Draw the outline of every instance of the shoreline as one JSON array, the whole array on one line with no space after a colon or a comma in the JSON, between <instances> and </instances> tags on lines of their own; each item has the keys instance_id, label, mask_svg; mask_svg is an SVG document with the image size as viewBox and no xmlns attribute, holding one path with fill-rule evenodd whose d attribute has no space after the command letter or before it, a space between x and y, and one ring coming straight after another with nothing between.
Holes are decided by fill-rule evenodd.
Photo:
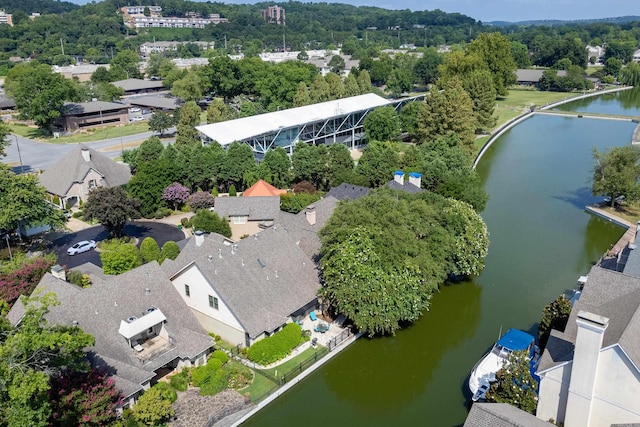
<instances>
[{"instance_id":1,"label":"shoreline","mask_svg":"<svg viewBox=\"0 0 640 427\"><path fill-rule=\"evenodd\" d=\"M473 163L473 169L475 169L485 153L500 136L513 127L536 114L537 114L537 110L530 110L510 120L496 129L480 150ZM566 103L599 95L633 89L633 86L624 86L622 87L587 93L568 98L558 101L553 102L539 108L542 114L556 114L544 111ZM634 132L634 137L638 138L637 142L640 142L640 123ZM589 118L602 117L598 115L590 115ZM577 117L577 113L575 116L571 114L566 114L571 117ZM627 121L633 121L632 117Z\"/></svg>"}]
</instances>

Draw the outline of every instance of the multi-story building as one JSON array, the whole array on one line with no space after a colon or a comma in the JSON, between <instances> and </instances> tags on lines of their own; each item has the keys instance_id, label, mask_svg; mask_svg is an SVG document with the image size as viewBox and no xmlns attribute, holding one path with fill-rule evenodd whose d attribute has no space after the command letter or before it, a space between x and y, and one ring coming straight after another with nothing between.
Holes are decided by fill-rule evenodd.
<instances>
[{"instance_id":1,"label":"multi-story building","mask_svg":"<svg viewBox=\"0 0 640 427\"><path fill-rule=\"evenodd\" d=\"M209 49L213 49L215 45L215 42L204 42L200 41L192 42L164 41L160 41L158 42L151 42L143 43L140 47L140 51L141 55L147 58L153 53L162 53L168 51L176 51L178 48L178 46L189 43L198 45L200 49L204 51Z\"/></svg>"},{"instance_id":2,"label":"multi-story building","mask_svg":"<svg viewBox=\"0 0 640 427\"><path fill-rule=\"evenodd\" d=\"M211 24L216 25L223 22L228 22L228 19L219 17L219 14L211 14L208 19L200 18L161 17L133 16L131 21L130 26L137 28L146 28L150 27L159 28L198 28L202 29Z\"/></svg>"},{"instance_id":3,"label":"multi-story building","mask_svg":"<svg viewBox=\"0 0 640 427\"><path fill-rule=\"evenodd\" d=\"M261 14L264 19L266 23L274 23L278 25L285 25L285 9L277 5L273 6L270 6L266 9L261 9Z\"/></svg>"},{"instance_id":4,"label":"multi-story building","mask_svg":"<svg viewBox=\"0 0 640 427\"><path fill-rule=\"evenodd\" d=\"M13 26L12 18L12 14L7 14L4 10L0 10L0 24L6 24L10 26Z\"/></svg>"},{"instance_id":5,"label":"multi-story building","mask_svg":"<svg viewBox=\"0 0 640 427\"><path fill-rule=\"evenodd\" d=\"M151 16L160 16L162 11L162 6L125 6L121 8L122 12L127 15L144 15L145 8L148 8Z\"/></svg>"}]
</instances>

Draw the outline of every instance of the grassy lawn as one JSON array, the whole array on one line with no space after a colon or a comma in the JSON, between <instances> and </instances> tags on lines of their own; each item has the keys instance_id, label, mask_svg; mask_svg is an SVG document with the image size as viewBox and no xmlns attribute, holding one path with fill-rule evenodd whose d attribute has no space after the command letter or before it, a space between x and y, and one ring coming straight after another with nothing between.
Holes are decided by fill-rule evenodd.
<instances>
[{"instance_id":1,"label":"grassy lawn","mask_svg":"<svg viewBox=\"0 0 640 427\"><path fill-rule=\"evenodd\" d=\"M43 137L37 128L28 126L23 124L8 124L12 132L21 136L42 142L57 143L74 143L89 142L115 138L143 133L149 131L148 126L146 122L135 122L137 123L128 124L121 126L106 127L89 129L70 136L65 136L57 139L49 136Z\"/></svg>"},{"instance_id":2,"label":"grassy lawn","mask_svg":"<svg viewBox=\"0 0 640 427\"><path fill-rule=\"evenodd\" d=\"M622 205L618 205L614 208L607 206L600 206L601 209L624 219L625 219L633 224L637 223L640 219L640 204L632 204L626 203Z\"/></svg>"},{"instance_id":3,"label":"grassy lawn","mask_svg":"<svg viewBox=\"0 0 640 427\"><path fill-rule=\"evenodd\" d=\"M289 360L273 368L267 369L264 371L275 377L277 372L281 374L288 372L297 366L301 363L312 357L313 357L314 353L318 353L318 359L327 353L326 347L319 346L315 349L310 347L301 353Z\"/></svg>"},{"instance_id":4,"label":"grassy lawn","mask_svg":"<svg viewBox=\"0 0 640 427\"><path fill-rule=\"evenodd\" d=\"M254 373L254 379L251 385L238 391L243 394L247 392L249 393L251 398L255 399L263 397L266 393L275 388L277 384L276 382L270 380L266 377L257 373Z\"/></svg>"},{"instance_id":5,"label":"grassy lawn","mask_svg":"<svg viewBox=\"0 0 640 427\"><path fill-rule=\"evenodd\" d=\"M531 89L517 89L511 88L506 98L497 99L495 113L498 118L496 128L521 114L527 110L532 106L543 106L550 103L574 96L570 93L558 92L544 92Z\"/></svg>"}]
</instances>

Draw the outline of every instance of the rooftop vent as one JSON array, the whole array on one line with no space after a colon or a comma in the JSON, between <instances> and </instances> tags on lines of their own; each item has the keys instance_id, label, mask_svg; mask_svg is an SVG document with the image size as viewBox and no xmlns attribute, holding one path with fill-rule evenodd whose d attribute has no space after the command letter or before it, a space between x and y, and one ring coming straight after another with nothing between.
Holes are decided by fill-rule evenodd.
<instances>
[{"instance_id":1,"label":"rooftop vent","mask_svg":"<svg viewBox=\"0 0 640 427\"><path fill-rule=\"evenodd\" d=\"M137 318L136 316L131 316L127 318L128 323L129 322L132 322L138 319Z\"/></svg>"},{"instance_id":2,"label":"rooftop vent","mask_svg":"<svg viewBox=\"0 0 640 427\"><path fill-rule=\"evenodd\" d=\"M157 310L158 309L154 306L150 306L152 307L147 308L146 313L150 313Z\"/></svg>"},{"instance_id":3,"label":"rooftop vent","mask_svg":"<svg viewBox=\"0 0 640 427\"><path fill-rule=\"evenodd\" d=\"M145 288L144 291L145 295L150 295L151 291L150 288Z\"/></svg>"},{"instance_id":4,"label":"rooftop vent","mask_svg":"<svg viewBox=\"0 0 640 427\"><path fill-rule=\"evenodd\" d=\"M78 322L77 320L73 320L72 322L73 326L78 326Z\"/></svg>"},{"instance_id":5,"label":"rooftop vent","mask_svg":"<svg viewBox=\"0 0 640 427\"><path fill-rule=\"evenodd\" d=\"M208 255L207 259L208 257L208 261L212 261L212 257L213 259L212 255Z\"/></svg>"},{"instance_id":6,"label":"rooftop vent","mask_svg":"<svg viewBox=\"0 0 640 427\"><path fill-rule=\"evenodd\" d=\"M223 249L219 248L219 258L222 259L222 250Z\"/></svg>"}]
</instances>

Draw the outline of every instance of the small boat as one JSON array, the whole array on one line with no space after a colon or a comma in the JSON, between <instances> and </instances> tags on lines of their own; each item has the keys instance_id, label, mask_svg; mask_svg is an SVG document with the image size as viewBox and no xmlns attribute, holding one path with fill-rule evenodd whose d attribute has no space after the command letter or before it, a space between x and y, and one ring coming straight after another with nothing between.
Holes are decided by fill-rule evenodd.
<instances>
[{"instance_id":1,"label":"small boat","mask_svg":"<svg viewBox=\"0 0 640 427\"><path fill-rule=\"evenodd\" d=\"M536 356L536 351L535 340L533 336L523 331L516 329L510 329L497 341L489 352L482 357L474 367L470 375L469 382L469 388L473 396L471 400L476 401L483 399L490 386L490 383L496 380L496 373L502 368L504 363L508 363L508 356L513 351L526 350L529 354L530 360L535 360Z\"/></svg>"}]
</instances>

